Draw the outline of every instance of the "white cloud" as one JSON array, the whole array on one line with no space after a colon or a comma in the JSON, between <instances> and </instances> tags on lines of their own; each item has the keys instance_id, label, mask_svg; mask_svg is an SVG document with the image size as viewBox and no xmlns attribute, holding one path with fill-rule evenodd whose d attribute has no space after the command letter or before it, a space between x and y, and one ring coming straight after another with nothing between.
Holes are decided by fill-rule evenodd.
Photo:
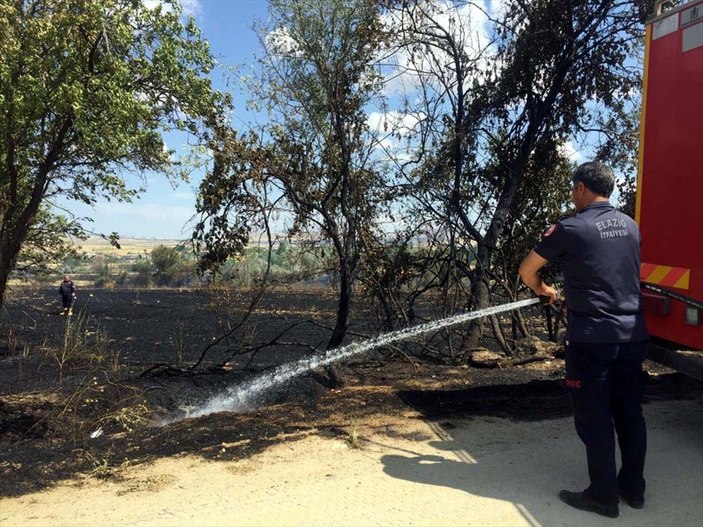
<instances>
[{"instance_id":1,"label":"white cloud","mask_svg":"<svg viewBox=\"0 0 703 527\"><path fill-rule=\"evenodd\" d=\"M560 145L559 148L560 152L565 156L572 162L577 162L584 158L582 154L579 150L578 151L572 141L567 141Z\"/></svg>"},{"instance_id":2,"label":"white cloud","mask_svg":"<svg viewBox=\"0 0 703 527\"><path fill-rule=\"evenodd\" d=\"M300 47L290 34L287 27L283 26L272 30L266 35L265 42L268 52L272 55L284 56L297 54Z\"/></svg>"},{"instance_id":3,"label":"white cloud","mask_svg":"<svg viewBox=\"0 0 703 527\"><path fill-rule=\"evenodd\" d=\"M378 140L374 147L375 148L382 150L386 152L392 152L396 147L395 142L388 137L386 137Z\"/></svg>"},{"instance_id":4,"label":"white cloud","mask_svg":"<svg viewBox=\"0 0 703 527\"><path fill-rule=\"evenodd\" d=\"M486 0L486 8L491 18L498 19L504 15L506 11L506 6L504 0Z\"/></svg>"},{"instance_id":5,"label":"white cloud","mask_svg":"<svg viewBox=\"0 0 703 527\"><path fill-rule=\"evenodd\" d=\"M406 114L397 111L383 112L371 112L368 117L367 122L371 130L381 133L388 133L399 134L406 137L412 134L415 130L417 126L422 120L426 118L425 114L421 113L413 114Z\"/></svg>"},{"instance_id":6,"label":"white cloud","mask_svg":"<svg viewBox=\"0 0 703 527\"><path fill-rule=\"evenodd\" d=\"M427 116L422 113L411 114L394 111L387 112L371 112L367 119L368 127L377 138L373 148L381 153L385 158L396 163L405 163L413 160L413 137L418 131L420 124Z\"/></svg>"},{"instance_id":7,"label":"white cloud","mask_svg":"<svg viewBox=\"0 0 703 527\"><path fill-rule=\"evenodd\" d=\"M201 0L181 0L181 4L183 9L184 14L189 15L196 17L202 13L202 9Z\"/></svg>"},{"instance_id":8,"label":"white cloud","mask_svg":"<svg viewBox=\"0 0 703 527\"><path fill-rule=\"evenodd\" d=\"M414 3L414 24L429 33L440 34L445 30L452 35L456 42L460 43L469 60L475 60L478 69L485 69L489 59L487 52L490 48L491 34L494 30L494 24L488 16L498 18L503 6L502 2L486 2L480 7L473 2L458 7L448 0L422 0ZM453 67L452 57L435 47L430 50L421 45L415 45L412 49L404 48L391 57L384 69L386 76L385 94L391 96L397 94L408 94L421 87L421 81L435 83L426 73L432 72L436 76L444 76L444 70ZM410 24L408 12L392 11L384 15L384 23L394 32L399 32L401 26Z\"/></svg>"},{"instance_id":9,"label":"white cloud","mask_svg":"<svg viewBox=\"0 0 703 527\"><path fill-rule=\"evenodd\" d=\"M180 4L184 15L189 16L198 17L202 12L201 0L180 0ZM163 7L166 12L171 12L173 7L169 4L165 4L162 0L144 0L144 6L148 9L154 9L160 5Z\"/></svg>"}]
</instances>

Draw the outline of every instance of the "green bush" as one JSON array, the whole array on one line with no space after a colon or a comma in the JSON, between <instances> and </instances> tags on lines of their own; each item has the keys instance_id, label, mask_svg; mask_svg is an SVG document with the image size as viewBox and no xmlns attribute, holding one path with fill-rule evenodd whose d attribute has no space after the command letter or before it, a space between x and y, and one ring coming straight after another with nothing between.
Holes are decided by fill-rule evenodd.
<instances>
[{"instance_id":1,"label":"green bush","mask_svg":"<svg viewBox=\"0 0 703 527\"><path fill-rule=\"evenodd\" d=\"M151 261L154 272L154 280L157 285L168 286L180 286L185 285L191 282L195 275L195 265L191 258L185 255L181 247L169 247L160 245L151 250Z\"/></svg>"},{"instance_id":2,"label":"green bush","mask_svg":"<svg viewBox=\"0 0 703 527\"><path fill-rule=\"evenodd\" d=\"M153 276L154 270L150 259L142 258L141 254L139 259L131 265L130 269L132 273L131 280L133 286L140 287L150 287L153 283Z\"/></svg>"}]
</instances>

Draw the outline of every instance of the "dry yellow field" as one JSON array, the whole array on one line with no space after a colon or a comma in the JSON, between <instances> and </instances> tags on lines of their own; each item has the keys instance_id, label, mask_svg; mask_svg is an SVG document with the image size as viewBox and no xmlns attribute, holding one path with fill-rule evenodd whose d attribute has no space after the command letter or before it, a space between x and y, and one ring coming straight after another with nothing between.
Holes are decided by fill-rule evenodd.
<instances>
[{"instance_id":1,"label":"dry yellow field","mask_svg":"<svg viewBox=\"0 0 703 527\"><path fill-rule=\"evenodd\" d=\"M160 245L172 247L184 242L177 240L143 238L122 238L118 241L122 248L118 249L110 244L109 240L98 237L91 237L85 241L75 240L75 245L80 247L82 251L88 253L111 254L122 255L130 253L142 253Z\"/></svg>"}]
</instances>

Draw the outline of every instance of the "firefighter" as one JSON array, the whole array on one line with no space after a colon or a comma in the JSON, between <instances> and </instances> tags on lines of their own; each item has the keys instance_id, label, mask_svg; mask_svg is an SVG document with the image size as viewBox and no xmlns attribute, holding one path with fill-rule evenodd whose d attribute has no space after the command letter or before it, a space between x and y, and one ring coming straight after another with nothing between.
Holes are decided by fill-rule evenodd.
<instances>
[{"instance_id":1,"label":"firefighter","mask_svg":"<svg viewBox=\"0 0 703 527\"><path fill-rule=\"evenodd\" d=\"M72 315L72 310L73 304L76 298L75 289L75 285L71 280L69 275L65 275L63 281L60 286L59 293L61 296L63 309L60 314L63 315Z\"/></svg>"},{"instance_id":2,"label":"firefighter","mask_svg":"<svg viewBox=\"0 0 703 527\"><path fill-rule=\"evenodd\" d=\"M648 337L643 316L639 281L640 259L640 236L636 222L610 205L609 199L614 187L614 177L610 168L599 162L589 162L578 166L572 174L571 191L577 214L550 227L539 242L523 261L519 270L522 281L537 294L550 297L553 303L558 297L557 291L541 279L537 271L550 261L561 260L564 267L564 295L568 313L565 384L572 396L575 426L578 435L585 445L590 485L582 492L562 490L558 498L572 507L610 517L619 516L619 496L630 506L638 509L644 506L645 481L643 476L646 450L646 427L641 406L644 387L642 364L646 355ZM617 471L615 455L615 436L616 432L621 454L621 469Z\"/></svg>"}]
</instances>

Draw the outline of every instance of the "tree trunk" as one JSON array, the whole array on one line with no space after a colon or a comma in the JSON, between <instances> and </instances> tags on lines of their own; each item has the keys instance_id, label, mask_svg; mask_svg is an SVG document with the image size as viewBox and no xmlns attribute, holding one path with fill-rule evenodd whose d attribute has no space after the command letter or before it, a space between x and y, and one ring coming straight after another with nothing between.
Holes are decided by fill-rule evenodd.
<instances>
[{"instance_id":1,"label":"tree trunk","mask_svg":"<svg viewBox=\"0 0 703 527\"><path fill-rule=\"evenodd\" d=\"M516 310L514 313L514 318L516 322L518 328L523 338L528 336L530 333L526 322L521 310ZM515 340L519 339L516 335Z\"/></svg>"},{"instance_id":2,"label":"tree trunk","mask_svg":"<svg viewBox=\"0 0 703 527\"><path fill-rule=\"evenodd\" d=\"M2 307L10 273L13 269L17 255L25 238L26 238L28 229L27 225L22 225L18 228L16 225L18 221L23 221L25 217L29 218L25 221L31 221L33 218L33 214L27 214L27 210L20 211L4 209L0 225L0 307Z\"/></svg>"},{"instance_id":3,"label":"tree trunk","mask_svg":"<svg viewBox=\"0 0 703 527\"><path fill-rule=\"evenodd\" d=\"M5 265L4 262L0 262L0 308L2 308L8 279L10 271L10 266Z\"/></svg>"},{"instance_id":4,"label":"tree trunk","mask_svg":"<svg viewBox=\"0 0 703 527\"><path fill-rule=\"evenodd\" d=\"M506 355L506 356L510 357L513 355L513 351L510 346L505 339L500 322L497 315L492 315L488 317L492 327L493 332L498 342Z\"/></svg>"},{"instance_id":5,"label":"tree trunk","mask_svg":"<svg viewBox=\"0 0 703 527\"><path fill-rule=\"evenodd\" d=\"M62 115L63 121L55 136L48 145L48 150L44 158L39 161L34 180L23 181L15 159L16 144L9 133L5 139L3 150L5 157L1 196L9 205L4 204L0 216L0 306L1 308L9 275L16 262L16 258L27 238L30 228L34 223L41 204L44 200L49 184L49 175L53 170L65 146L66 139L73 127L73 119L70 113ZM25 195L17 190L26 184L32 188ZM13 123L11 114L8 123Z\"/></svg>"},{"instance_id":6,"label":"tree trunk","mask_svg":"<svg viewBox=\"0 0 703 527\"><path fill-rule=\"evenodd\" d=\"M477 259L475 273L475 278L472 282L472 296L471 309L478 310L488 307L490 298L490 294L485 272L488 270L492 251L487 247L485 243L479 242L477 249ZM469 334L466 345L470 349L479 348L483 337L485 324L485 317L474 320L471 324L469 330Z\"/></svg>"},{"instance_id":7,"label":"tree trunk","mask_svg":"<svg viewBox=\"0 0 703 527\"><path fill-rule=\"evenodd\" d=\"M348 323L352 293L352 283L350 279L347 266L343 263L340 267L340 287L336 320L334 327L326 348L327 352L334 350L342 345L348 330ZM344 375L340 366L336 364L329 364L325 369L329 378L330 386L334 388L339 388L345 386L345 380Z\"/></svg>"},{"instance_id":8,"label":"tree trunk","mask_svg":"<svg viewBox=\"0 0 703 527\"><path fill-rule=\"evenodd\" d=\"M4 301L4 296L7 290L7 284L10 274L13 270L16 258L24 238L20 240L4 239L8 236L15 234L26 235L26 228L19 230L14 233L8 229L0 229L0 255L0 309Z\"/></svg>"}]
</instances>

